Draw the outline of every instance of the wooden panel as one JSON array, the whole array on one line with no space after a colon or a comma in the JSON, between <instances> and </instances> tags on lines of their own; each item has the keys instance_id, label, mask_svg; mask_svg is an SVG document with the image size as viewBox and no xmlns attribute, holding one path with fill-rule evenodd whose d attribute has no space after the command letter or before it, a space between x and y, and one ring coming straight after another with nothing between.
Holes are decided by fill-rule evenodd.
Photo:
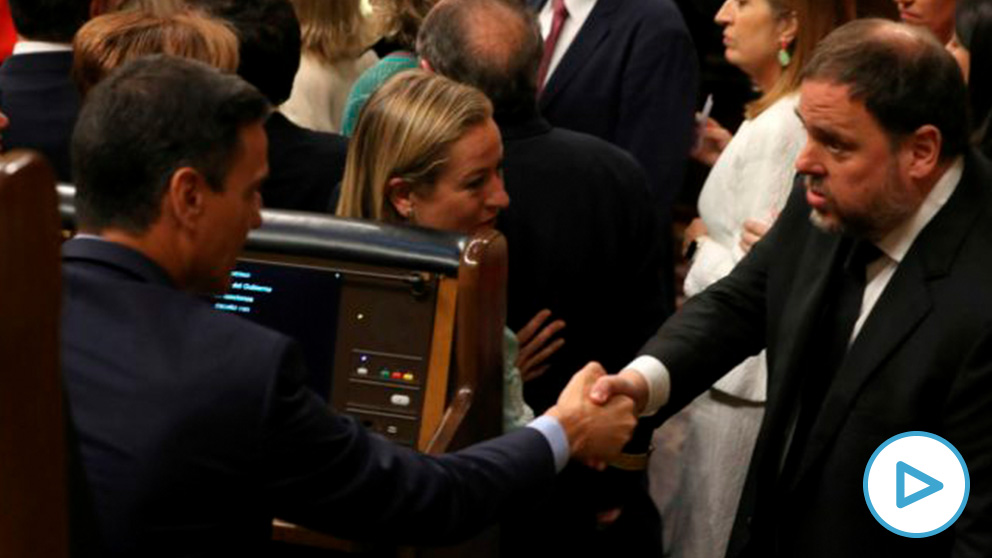
<instances>
[{"instance_id":1,"label":"wooden panel","mask_svg":"<svg viewBox=\"0 0 992 558\"><path fill-rule=\"evenodd\" d=\"M439 453L444 450L427 451L429 446L441 423L447 392L455 323L457 288L457 281L450 278L442 278L439 283L432 339L431 353L423 412L421 419L421 432L417 448L428 453Z\"/></svg>"},{"instance_id":2,"label":"wooden panel","mask_svg":"<svg viewBox=\"0 0 992 558\"><path fill-rule=\"evenodd\" d=\"M58 333L60 298L60 223L57 212L54 174L37 154L15 151L0 159L0 327L0 501L0 557L64 557L68 555L68 531L66 475Z\"/></svg>"}]
</instances>

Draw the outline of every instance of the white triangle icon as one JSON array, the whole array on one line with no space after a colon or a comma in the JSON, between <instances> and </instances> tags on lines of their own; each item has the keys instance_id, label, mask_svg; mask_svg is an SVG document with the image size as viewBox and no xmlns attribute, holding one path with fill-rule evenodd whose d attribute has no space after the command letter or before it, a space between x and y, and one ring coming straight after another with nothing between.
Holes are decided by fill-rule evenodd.
<instances>
[{"instance_id":1,"label":"white triangle icon","mask_svg":"<svg viewBox=\"0 0 992 558\"><path fill-rule=\"evenodd\" d=\"M911 475L906 475L905 482L905 496L908 497L928 487L928 484Z\"/></svg>"}]
</instances>

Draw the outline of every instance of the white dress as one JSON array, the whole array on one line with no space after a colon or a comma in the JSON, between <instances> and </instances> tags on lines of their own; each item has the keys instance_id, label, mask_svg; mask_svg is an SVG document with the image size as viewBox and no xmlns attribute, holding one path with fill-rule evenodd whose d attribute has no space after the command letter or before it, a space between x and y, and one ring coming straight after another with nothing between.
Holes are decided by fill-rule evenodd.
<instances>
[{"instance_id":1,"label":"white dress","mask_svg":"<svg viewBox=\"0 0 992 558\"><path fill-rule=\"evenodd\" d=\"M666 553L675 558L711 558L724 556L763 412L766 393L766 360L763 352L742 362L655 433L655 451L650 462L652 495L664 518ZM698 210L709 232L700 241L684 284L685 295L692 297L729 273L744 255L738 244L745 219L773 220L788 199L795 174L794 163L807 137L795 110L799 95L793 94L774 103L754 119L745 121L715 163L700 194Z\"/></svg>"},{"instance_id":2,"label":"white dress","mask_svg":"<svg viewBox=\"0 0 992 558\"><path fill-rule=\"evenodd\" d=\"M280 111L296 124L303 127L324 132L340 133L343 113L349 93L354 83L362 73L378 61L378 57L370 50L353 60L343 60L331 65L325 64L307 52L302 55L299 71L296 75L290 98L280 106Z\"/></svg>"}]
</instances>

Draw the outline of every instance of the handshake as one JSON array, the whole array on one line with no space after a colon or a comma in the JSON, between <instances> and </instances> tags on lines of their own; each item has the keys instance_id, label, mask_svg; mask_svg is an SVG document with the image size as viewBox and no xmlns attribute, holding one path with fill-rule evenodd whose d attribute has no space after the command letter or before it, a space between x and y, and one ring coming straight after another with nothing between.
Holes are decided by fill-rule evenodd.
<instances>
[{"instance_id":1,"label":"handshake","mask_svg":"<svg viewBox=\"0 0 992 558\"><path fill-rule=\"evenodd\" d=\"M569 442L572 457L595 469L604 470L608 461L618 456L632 434L637 422L636 413L644 407L644 399L638 386L626 386L631 380L627 376L630 372L624 371L624 378L608 376L600 364L592 362L576 373L561 393L556 404L547 411L547 415L556 418L564 429Z\"/></svg>"}]
</instances>

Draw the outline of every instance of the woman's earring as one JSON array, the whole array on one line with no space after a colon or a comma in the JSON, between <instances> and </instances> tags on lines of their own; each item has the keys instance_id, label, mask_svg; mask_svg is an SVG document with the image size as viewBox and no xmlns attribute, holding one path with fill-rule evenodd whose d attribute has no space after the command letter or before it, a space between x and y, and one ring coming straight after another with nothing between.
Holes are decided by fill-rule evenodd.
<instances>
[{"instance_id":1,"label":"woman's earring","mask_svg":"<svg viewBox=\"0 0 992 558\"><path fill-rule=\"evenodd\" d=\"M782 39L780 45L780 49L778 52L778 61L783 68L787 67L791 62L791 56L788 50L789 43L786 39Z\"/></svg>"}]
</instances>

